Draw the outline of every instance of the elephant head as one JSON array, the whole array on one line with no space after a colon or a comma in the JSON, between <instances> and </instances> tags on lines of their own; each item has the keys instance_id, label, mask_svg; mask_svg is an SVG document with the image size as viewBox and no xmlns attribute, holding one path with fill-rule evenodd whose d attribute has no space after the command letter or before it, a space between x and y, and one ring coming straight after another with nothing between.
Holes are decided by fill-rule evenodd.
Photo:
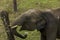
<instances>
[{"instance_id":1,"label":"elephant head","mask_svg":"<svg viewBox=\"0 0 60 40\"><path fill-rule=\"evenodd\" d=\"M23 13L14 20L11 24L12 27L18 25L18 26L22 26L20 29L20 31L25 30L32 31L36 29L39 29L37 30L44 28L43 24L44 26L46 22L44 22L46 21L42 19L45 19L39 15L41 15L41 11L39 10L31 9ZM16 30L17 27L12 29L14 29L14 32L16 36L18 34ZM20 34L21 39L22 37L21 36L23 35ZM38 28L37 26L38 24ZM39 27L40 26L42 27ZM16 35L16 33L17 33L17 34ZM26 35L25 36L26 38ZM19 37L19 36L18 35L18 37Z\"/></svg>"}]
</instances>

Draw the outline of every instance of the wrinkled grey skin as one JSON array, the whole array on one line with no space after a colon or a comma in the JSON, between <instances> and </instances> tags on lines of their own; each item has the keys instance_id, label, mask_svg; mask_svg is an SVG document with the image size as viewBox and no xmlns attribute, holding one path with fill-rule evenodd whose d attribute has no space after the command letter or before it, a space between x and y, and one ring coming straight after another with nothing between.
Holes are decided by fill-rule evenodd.
<instances>
[{"instance_id":1,"label":"wrinkled grey skin","mask_svg":"<svg viewBox=\"0 0 60 40\"><path fill-rule=\"evenodd\" d=\"M58 27L58 20L57 22L58 19L54 16L52 11L42 11L34 9L31 9L29 10L18 17L17 18L14 22L12 22L11 26L16 26L14 25L22 26L20 30L23 31L21 30L25 30L32 31L36 29L41 32L41 40L56 40L57 34L56 36Z\"/></svg>"}]
</instances>

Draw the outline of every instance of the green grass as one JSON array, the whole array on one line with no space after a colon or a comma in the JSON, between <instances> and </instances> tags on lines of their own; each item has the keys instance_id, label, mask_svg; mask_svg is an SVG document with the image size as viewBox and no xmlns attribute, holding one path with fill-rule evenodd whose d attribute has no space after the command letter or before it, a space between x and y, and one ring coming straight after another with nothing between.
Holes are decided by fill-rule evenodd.
<instances>
[{"instance_id":1,"label":"green grass","mask_svg":"<svg viewBox=\"0 0 60 40\"><path fill-rule=\"evenodd\" d=\"M9 12L10 23L11 22L16 18L14 17L16 17L27 10L32 8L39 9L46 9L59 8L60 6L60 0L17 0L18 11L17 14L14 13L13 8L13 0L0 0L0 11L3 10L5 10ZM29 32L28 30L29 33L27 38L26 39L22 39L18 37L15 36L15 39L18 40L39 40L40 38L40 34L39 36L40 33L35 30L36 31ZM7 40L7 37L4 26L3 25L1 19L0 20L0 40ZM18 30L19 33L23 34L25 34L23 33L27 31L23 31L19 32Z\"/></svg>"}]
</instances>

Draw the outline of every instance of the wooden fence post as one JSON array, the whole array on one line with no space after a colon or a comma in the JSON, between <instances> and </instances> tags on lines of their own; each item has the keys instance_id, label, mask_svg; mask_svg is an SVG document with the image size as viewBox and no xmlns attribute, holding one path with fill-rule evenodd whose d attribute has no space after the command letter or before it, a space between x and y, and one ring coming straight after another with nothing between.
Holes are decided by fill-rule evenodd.
<instances>
[{"instance_id":1,"label":"wooden fence post","mask_svg":"<svg viewBox=\"0 0 60 40\"><path fill-rule=\"evenodd\" d=\"M10 25L8 12L6 11L2 11L1 14L1 18L3 22L5 28L8 38L8 40L15 40L11 27L8 25Z\"/></svg>"},{"instance_id":2,"label":"wooden fence post","mask_svg":"<svg viewBox=\"0 0 60 40\"><path fill-rule=\"evenodd\" d=\"M13 0L13 6L15 13L17 10L17 1L15 0Z\"/></svg>"}]
</instances>

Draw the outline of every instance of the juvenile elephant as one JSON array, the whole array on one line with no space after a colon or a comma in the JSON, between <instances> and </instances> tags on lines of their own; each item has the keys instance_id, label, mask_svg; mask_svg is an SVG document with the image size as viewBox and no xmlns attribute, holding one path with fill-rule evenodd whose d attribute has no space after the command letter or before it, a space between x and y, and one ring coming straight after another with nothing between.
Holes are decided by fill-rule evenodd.
<instances>
[{"instance_id":1,"label":"juvenile elephant","mask_svg":"<svg viewBox=\"0 0 60 40\"><path fill-rule=\"evenodd\" d=\"M12 22L11 26L16 26L14 25L22 26L20 30L20 31L25 30L32 31L36 29L41 32L41 40L56 40L57 34L58 23L57 19L53 14L53 12L46 11L42 11L34 9L31 9L22 14L18 17L15 19L16 20ZM15 28L14 30L16 31Z\"/></svg>"}]
</instances>

